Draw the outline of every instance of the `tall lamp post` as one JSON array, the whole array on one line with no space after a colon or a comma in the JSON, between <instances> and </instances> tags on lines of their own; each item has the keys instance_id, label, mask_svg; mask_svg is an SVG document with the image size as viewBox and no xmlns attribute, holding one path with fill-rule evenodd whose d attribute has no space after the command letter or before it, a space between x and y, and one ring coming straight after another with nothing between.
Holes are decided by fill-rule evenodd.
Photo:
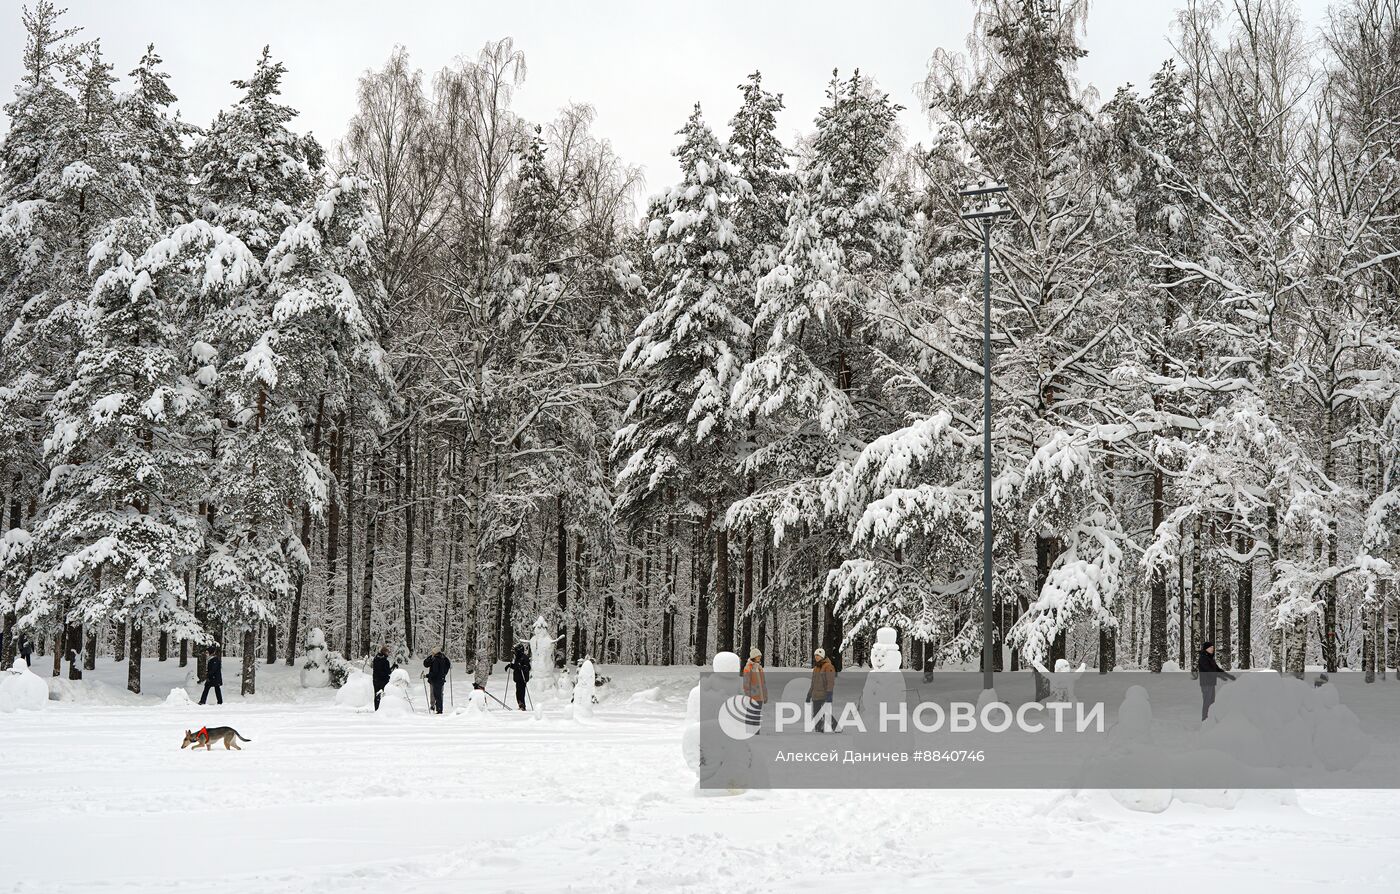
<instances>
[{"instance_id":1,"label":"tall lamp post","mask_svg":"<svg viewBox=\"0 0 1400 894\"><path fill-rule=\"evenodd\" d=\"M983 671L985 692L993 690L993 582L992 476L991 447L992 427L991 386L990 237L995 220L1009 212L1000 202L1008 186L983 180L958 192L966 208L960 215L963 220L975 222L980 227L983 239L983 518Z\"/></svg>"}]
</instances>

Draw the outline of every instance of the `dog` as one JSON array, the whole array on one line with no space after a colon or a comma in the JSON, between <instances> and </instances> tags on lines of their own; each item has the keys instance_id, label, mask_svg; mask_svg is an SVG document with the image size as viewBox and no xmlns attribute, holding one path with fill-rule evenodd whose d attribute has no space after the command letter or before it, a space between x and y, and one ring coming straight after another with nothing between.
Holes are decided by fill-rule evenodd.
<instances>
[{"instance_id":1,"label":"dog","mask_svg":"<svg viewBox=\"0 0 1400 894\"><path fill-rule=\"evenodd\" d=\"M204 727L197 731L186 730L182 744L181 750L192 744L195 751L202 746L208 751L216 741L222 741L226 749L242 750L236 740L247 742L253 741L244 737L231 727Z\"/></svg>"}]
</instances>

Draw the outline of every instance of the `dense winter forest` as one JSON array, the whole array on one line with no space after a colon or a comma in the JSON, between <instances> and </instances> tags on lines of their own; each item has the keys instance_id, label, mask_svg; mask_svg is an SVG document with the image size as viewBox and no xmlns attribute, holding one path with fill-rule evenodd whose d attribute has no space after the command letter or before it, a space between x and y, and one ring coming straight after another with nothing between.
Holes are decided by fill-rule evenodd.
<instances>
[{"instance_id":1,"label":"dense winter forest","mask_svg":"<svg viewBox=\"0 0 1400 894\"><path fill-rule=\"evenodd\" d=\"M569 656L630 663L700 663L716 650L762 645L770 664L804 661L815 644L858 664L875 625L897 626L913 663L976 661L981 640L981 233L959 215L958 188L986 177L1009 184L1009 214L992 230L995 582L997 665L1058 657L1161 671L1215 639L1227 666L1383 670L1395 662L1400 353L1400 0L1341 0L1320 33L1307 33L1283 0L1194 1L1178 15L1175 51L1146 85L1102 95L1075 80L1087 5L1081 0L981 0L967 53L934 50L921 94L936 136L911 146L870 71L834 73L828 84L772 84L755 71L724 108L672 122L683 179L649 198L580 104L533 123L511 111L526 59L508 38L425 75L402 47L357 83L358 112L333 148L297 133L297 112L277 101L286 72L272 51L250 61L236 102L203 126L179 119L157 47L117 67L62 11L41 0L22 13L28 40L0 157L0 590L6 666L21 634L77 675L102 653L128 662L134 692L145 660L190 662L211 641L242 658L242 690L253 693L258 662L293 661L314 627L351 661L387 642L474 662L480 676L543 614ZM788 146L776 130L781 90L825 91L825 106L804 137Z\"/></svg>"}]
</instances>

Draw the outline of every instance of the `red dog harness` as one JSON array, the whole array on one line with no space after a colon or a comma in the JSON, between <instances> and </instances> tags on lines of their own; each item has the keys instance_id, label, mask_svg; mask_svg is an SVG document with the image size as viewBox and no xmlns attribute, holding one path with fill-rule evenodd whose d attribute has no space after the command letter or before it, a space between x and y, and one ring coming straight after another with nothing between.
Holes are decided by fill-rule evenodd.
<instances>
[{"instance_id":1,"label":"red dog harness","mask_svg":"<svg viewBox=\"0 0 1400 894\"><path fill-rule=\"evenodd\" d=\"M208 735L207 726L203 727L195 734L196 738L201 738L206 741L208 740Z\"/></svg>"}]
</instances>

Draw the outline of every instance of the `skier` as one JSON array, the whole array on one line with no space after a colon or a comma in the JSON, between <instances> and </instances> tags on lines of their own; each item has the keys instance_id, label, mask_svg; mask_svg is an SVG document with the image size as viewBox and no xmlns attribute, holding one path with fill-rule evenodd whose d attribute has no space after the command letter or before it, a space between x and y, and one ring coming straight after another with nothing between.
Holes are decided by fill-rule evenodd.
<instances>
[{"instance_id":1,"label":"skier","mask_svg":"<svg viewBox=\"0 0 1400 894\"><path fill-rule=\"evenodd\" d=\"M750 657L743 671L743 692L750 700L746 717L746 724L756 728L760 726L763 706L768 699L768 695L762 661L762 654L758 647L751 648Z\"/></svg>"},{"instance_id":2,"label":"skier","mask_svg":"<svg viewBox=\"0 0 1400 894\"><path fill-rule=\"evenodd\" d=\"M451 663L449 659L442 652L440 648L435 648L431 656L424 660L423 665L427 669L427 677L432 691L432 709L439 714L443 713L444 705L443 696L444 686Z\"/></svg>"},{"instance_id":3,"label":"skier","mask_svg":"<svg viewBox=\"0 0 1400 894\"><path fill-rule=\"evenodd\" d=\"M1215 700L1216 686L1221 675L1233 681L1236 677L1222 669L1217 663L1214 655L1215 647L1212 642L1205 642L1199 654L1198 661L1199 680L1202 696L1202 723L1206 720L1211 706Z\"/></svg>"},{"instance_id":4,"label":"skier","mask_svg":"<svg viewBox=\"0 0 1400 894\"><path fill-rule=\"evenodd\" d=\"M825 732L827 718L831 717L831 727L833 732L837 732L832 707L836 672L833 663L828 659L824 648L817 648L814 653L812 680L807 699L811 706L812 715L817 720L816 731Z\"/></svg>"},{"instance_id":5,"label":"skier","mask_svg":"<svg viewBox=\"0 0 1400 894\"><path fill-rule=\"evenodd\" d=\"M218 704L223 705L221 688L223 683L221 668L221 661L218 648L211 644L207 649L208 658L207 662L204 689L198 704L205 706L211 687L214 691Z\"/></svg>"},{"instance_id":6,"label":"skier","mask_svg":"<svg viewBox=\"0 0 1400 894\"><path fill-rule=\"evenodd\" d=\"M390 651L389 646L384 644L372 662L372 676L374 695L374 705L376 712L379 708L384 689L388 685L392 669L389 657Z\"/></svg>"},{"instance_id":7,"label":"skier","mask_svg":"<svg viewBox=\"0 0 1400 894\"><path fill-rule=\"evenodd\" d=\"M20 655L24 660L27 667L32 664L31 659L33 648L33 644L25 633L20 633L18 640L18 650Z\"/></svg>"},{"instance_id":8,"label":"skier","mask_svg":"<svg viewBox=\"0 0 1400 894\"><path fill-rule=\"evenodd\" d=\"M512 678L516 688L516 698L519 709L523 712L527 710L526 703L526 689L530 676L530 658L524 643L518 643L515 647L511 663L506 664L506 669L512 672Z\"/></svg>"}]
</instances>

